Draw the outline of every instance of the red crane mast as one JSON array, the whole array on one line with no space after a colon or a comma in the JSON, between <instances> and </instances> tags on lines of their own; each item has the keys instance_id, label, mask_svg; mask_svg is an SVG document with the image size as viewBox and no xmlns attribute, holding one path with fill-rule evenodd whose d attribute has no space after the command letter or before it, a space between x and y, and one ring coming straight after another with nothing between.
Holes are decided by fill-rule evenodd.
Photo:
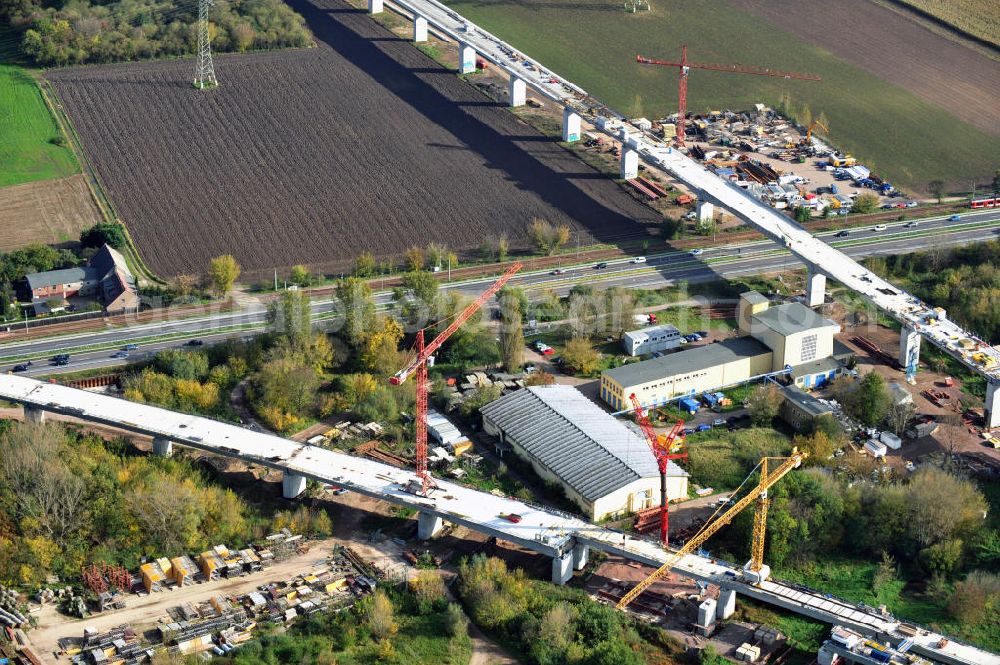
<instances>
[{"instance_id":1,"label":"red crane mast","mask_svg":"<svg viewBox=\"0 0 1000 665\"><path fill-rule=\"evenodd\" d=\"M687 45L682 45L681 61L677 62L653 59L640 55L636 55L636 61L641 64L646 64L673 67L679 68L679 84L678 88L679 106L676 137L677 144L683 147L685 143L685 134L687 99L687 82L690 69L699 69L774 77L789 79L820 81L821 77L817 75L782 71L775 69L733 64L693 63L687 61Z\"/></svg>"},{"instance_id":2,"label":"red crane mast","mask_svg":"<svg viewBox=\"0 0 1000 665\"><path fill-rule=\"evenodd\" d=\"M669 433L662 438L657 435L635 394L631 394L630 398L634 406L637 421L644 434L657 461L661 484L660 521L660 539L664 546L668 546L669 518L666 479L667 468L671 460L688 458L687 452L681 453L673 452L675 443L679 437L683 441L684 421L678 421Z\"/></svg>"},{"instance_id":3,"label":"red crane mast","mask_svg":"<svg viewBox=\"0 0 1000 665\"><path fill-rule=\"evenodd\" d=\"M424 329L419 330L416 335L415 346L416 356L410 363L394 375L389 380L392 385L399 385L405 382L411 374L415 374L416 388L416 417L415 421L416 447L416 473L421 482L423 495L426 495L434 483L427 469L427 421L428 399L428 376L427 361L437 349L513 277L523 267L520 262L512 264L503 275L453 319L450 325L425 346Z\"/></svg>"}]
</instances>

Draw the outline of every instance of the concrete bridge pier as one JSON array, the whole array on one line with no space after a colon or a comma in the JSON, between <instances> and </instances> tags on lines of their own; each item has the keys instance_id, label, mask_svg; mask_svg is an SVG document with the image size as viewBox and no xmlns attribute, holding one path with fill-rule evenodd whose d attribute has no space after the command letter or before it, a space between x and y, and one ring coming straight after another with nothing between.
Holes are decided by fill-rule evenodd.
<instances>
[{"instance_id":1,"label":"concrete bridge pier","mask_svg":"<svg viewBox=\"0 0 1000 665\"><path fill-rule=\"evenodd\" d=\"M580 139L581 129L581 116L567 107L563 110L562 131L562 140L565 142L575 142Z\"/></svg>"},{"instance_id":2,"label":"concrete bridge pier","mask_svg":"<svg viewBox=\"0 0 1000 665\"><path fill-rule=\"evenodd\" d=\"M921 336L914 329L904 325L900 334L900 344L898 361L904 370L907 381L912 383L918 368L920 352Z\"/></svg>"},{"instance_id":3,"label":"concrete bridge pier","mask_svg":"<svg viewBox=\"0 0 1000 665\"><path fill-rule=\"evenodd\" d=\"M620 173L621 179L626 180L635 179L638 175L638 151L627 148L623 142L621 150Z\"/></svg>"},{"instance_id":4,"label":"concrete bridge pier","mask_svg":"<svg viewBox=\"0 0 1000 665\"><path fill-rule=\"evenodd\" d=\"M419 15L414 15L413 24L413 42L426 42L428 39L428 23L427 19Z\"/></svg>"},{"instance_id":5,"label":"concrete bridge pier","mask_svg":"<svg viewBox=\"0 0 1000 665\"><path fill-rule=\"evenodd\" d=\"M990 429L1000 427L1000 382L988 380L984 408L985 428Z\"/></svg>"},{"instance_id":6,"label":"concrete bridge pier","mask_svg":"<svg viewBox=\"0 0 1000 665\"><path fill-rule=\"evenodd\" d=\"M586 567L589 559L589 546L582 543L577 543L573 549L573 566L575 570L581 570Z\"/></svg>"},{"instance_id":7,"label":"concrete bridge pier","mask_svg":"<svg viewBox=\"0 0 1000 665\"><path fill-rule=\"evenodd\" d=\"M707 201L699 200L697 207L697 218L699 222L708 221L712 220L714 215L714 205Z\"/></svg>"},{"instance_id":8,"label":"concrete bridge pier","mask_svg":"<svg viewBox=\"0 0 1000 665\"><path fill-rule=\"evenodd\" d=\"M162 457L172 457L172 442L170 439L163 437L154 437L152 444L152 451L154 455Z\"/></svg>"},{"instance_id":9,"label":"concrete bridge pier","mask_svg":"<svg viewBox=\"0 0 1000 665\"><path fill-rule=\"evenodd\" d=\"M512 107L518 107L523 106L526 102L526 85L525 81L515 76L511 76L509 82L509 105Z\"/></svg>"},{"instance_id":10,"label":"concrete bridge pier","mask_svg":"<svg viewBox=\"0 0 1000 665\"><path fill-rule=\"evenodd\" d=\"M421 540L428 540L432 538L442 530L444 523L442 518L433 514L425 512L420 512L418 516L418 538Z\"/></svg>"},{"instance_id":11,"label":"concrete bridge pier","mask_svg":"<svg viewBox=\"0 0 1000 665\"><path fill-rule=\"evenodd\" d=\"M296 498L306 491L306 477L284 471L282 481L282 490L284 499L292 499Z\"/></svg>"},{"instance_id":12,"label":"concrete bridge pier","mask_svg":"<svg viewBox=\"0 0 1000 665\"><path fill-rule=\"evenodd\" d=\"M459 42L458 52L459 54L459 74L470 74L476 72L476 51L472 46L463 42Z\"/></svg>"},{"instance_id":13,"label":"concrete bridge pier","mask_svg":"<svg viewBox=\"0 0 1000 665\"><path fill-rule=\"evenodd\" d=\"M563 554L553 557L552 562L552 582L559 585L563 585L571 579L573 574L574 552L572 549Z\"/></svg>"},{"instance_id":14,"label":"concrete bridge pier","mask_svg":"<svg viewBox=\"0 0 1000 665\"><path fill-rule=\"evenodd\" d=\"M43 409L33 406L25 405L23 408L25 422L36 424L40 424L46 422L46 413Z\"/></svg>"},{"instance_id":15,"label":"concrete bridge pier","mask_svg":"<svg viewBox=\"0 0 1000 665\"><path fill-rule=\"evenodd\" d=\"M368 14L381 14L384 10L384 5L383 0L368 0Z\"/></svg>"},{"instance_id":16,"label":"concrete bridge pier","mask_svg":"<svg viewBox=\"0 0 1000 665\"><path fill-rule=\"evenodd\" d=\"M814 266L810 266L808 270L806 289L806 304L810 307L817 307L823 305L825 301L826 275L818 271Z\"/></svg>"},{"instance_id":17,"label":"concrete bridge pier","mask_svg":"<svg viewBox=\"0 0 1000 665\"><path fill-rule=\"evenodd\" d=\"M734 614L736 605L736 591L731 589L721 589L719 598L717 604L717 618L723 620L727 619Z\"/></svg>"}]
</instances>

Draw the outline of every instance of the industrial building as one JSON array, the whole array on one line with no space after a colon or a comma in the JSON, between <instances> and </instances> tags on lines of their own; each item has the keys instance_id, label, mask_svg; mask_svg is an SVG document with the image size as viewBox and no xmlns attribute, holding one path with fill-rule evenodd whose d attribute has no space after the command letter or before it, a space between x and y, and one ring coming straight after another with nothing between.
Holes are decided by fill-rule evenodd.
<instances>
[{"instance_id":1,"label":"industrial building","mask_svg":"<svg viewBox=\"0 0 1000 665\"><path fill-rule=\"evenodd\" d=\"M621 366L602 373L600 392L601 398L617 411L630 408L629 396L634 393L644 405L659 404L680 395L695 394L743 382L757 376L788 370L795 385L805 388L818 387L833 379L840 371L839 356L849 354L847 348L835 343L834 336L839 330L839 325L800 303L792 302L772 306L768 299L756 291L741 294L737 315L740 330L745 336L678 352L650 360Z\"/></svg>"},{"instance_id":2,"label":"industrial building","mask_svg":"<svg viewBox=\"0 0 1000 665\"><path fill-rule=\"evenodd\" d=\"M657 464L647 442L641 434L607 413L572 386L560 385L530 387L507 395L481 408L485 431L509 445L518 456L531 463L536 473L546 481L560 484L569 498L578 504L588 518L597 520L654 507L659 499L660 482ZM667 471L667 495L672 500L687 496L687 473L671 462Z\"/></svg>"},{"instance_id":3,"label":"industrial building","mask_svg":"<svg viewBox=\"0 0 1000 665\"><path fill-rule=\"evenodd\" d=\"M782 389L783 402L780 408L780 414L782 419L798 431L808 431L816 419L826 416L832 416L833 410L830 406L794 385L789 385Z\"/></svg>"},{"instance_id":4,"label":"industrial building","mask_svg":"<svg viewBox=\"0 0 1000 665\"><path fill-rule=\"evenodd\" d=\"M654 353L675 348L681 345L682 333L673 325L660 325L627 332L623 335L622 342L626 352L631 356L636 356Z\"/></svg>"}]
</instances>

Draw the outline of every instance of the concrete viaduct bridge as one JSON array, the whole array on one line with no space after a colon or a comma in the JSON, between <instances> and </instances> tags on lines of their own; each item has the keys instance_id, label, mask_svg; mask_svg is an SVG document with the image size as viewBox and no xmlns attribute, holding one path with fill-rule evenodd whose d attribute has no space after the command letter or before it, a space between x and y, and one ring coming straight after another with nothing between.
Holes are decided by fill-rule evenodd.
<instances>
[{"instance_id":1,"label":"concrete viaduct bridge","mask_svg":"<svg viewBox=\"0 0 1000 665\"><path fill-rule=\"evenodd\" d=\"M806 296L809 307L823 304L827 277L834 279L862 295L903 325L898 359L910 379L917 370L921 337L927 340L988 381L984 413L987 428L1000 427L1000 350L975 337L925 303L879 277L845 254L833 248L778 211L750 196L741 188L716 176L692 159L633 126L626 119L577 86L553 72L436 0L368 0L368 13L383 13L386 3L413 21L413 41L426 42L430 25L439 35L457 42L459 50L459 74L475 72L477 54L508 74L510 106L525 105L528 87L563 107L562 141L579 141L583 119L621 143L620 174L623 180L637 177L639 159L672 175L699 195L699 216L710 216L714 205L718 204L792 253L809 271Z\"/></svg>"},{"instance_id":2,"label":"concrete viaduct bridge","mask_svg":"<svg viewBox=\"0 0 1000 665\"><path fill-rule=\"evenodd\" d=\"M282 471L284 498L293 499L305 491L307 479L332 484L418 511L418 536L424 540L433 537L446 521L517 544L552 558L552 581L561 585L586 565L591 548L657 568L664 563L669 553L654 541L624 537L621 532L610 530L569 514L465 487L442 479L429 497L418 496L403 490L417 479L415 472L205 418L6 373L0 376L0 399L23 405L26 421L42 423L49 412L153 438L153 454L169 456L175 444ZM739 569L703 556L688 555L675 568L678 574L722 588L716 616L727 619L734 611L737 593L828 623L842 625L896 644L911 635L900 632L901 622L874 609L773 580L756 587L741 580ZM918 630L913 650L948 665L1000 665L1000 656L944 638L932 631ZM500 516L513 513L523 518L516 524Z\"/></svg>"}]
</instances>

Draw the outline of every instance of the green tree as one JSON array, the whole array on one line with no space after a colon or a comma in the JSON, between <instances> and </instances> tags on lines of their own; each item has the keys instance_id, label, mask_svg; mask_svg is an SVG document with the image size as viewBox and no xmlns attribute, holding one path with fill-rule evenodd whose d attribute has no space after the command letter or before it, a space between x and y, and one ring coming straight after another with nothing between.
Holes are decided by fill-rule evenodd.
<instances>
[{"instance_id":1,"label":"green tree","mask_svg":"<svg viewBox=\"0 0 1000 665\"><path fill-rule=\"evenodd\" d=\"M392 602L382 589L378 589L374 593L359 604L365 624L375 640L380 640L388 638L397 632L398 626L395 620L395 610Z\"/></svg>"},{"instance_id":2,"label":"green tree","mask_svg":"<svg viewBox=\"0 0 1000 665\"><path fill-rule=\"evenodd\" d=\"M582 336L575 336L566 342L562 356L563 364L573 371L585 375L589 375L597 369L600 361L600 355L594 348L589 338Z\"/></svg>"},{"instance_id":3,"label":"green tree","mask_svg":"<svg viewBox=\"0 0 1000 665\"><path fill-rule=\"evenodd\" d=\"M884 378L877 371L870 371L861 381L859 387L854 393L850 402L852 414L868 427L874 427L881 423L886 416L891 402L891 397L886 386Z\"/></svg>"},{"instance_id":4,"label":"green tree","mask_svg":"<svg viewBox=\"0 0 1000 665\"><path fill-rule=\"evenodd\" d=\"M367 251L360 254L355 260L354 275L360 278L368 278L373 276L376 271L376 261L372 253Z\"/></svg>"},{"instance_id":5,"label":"green tree","mask_svg":"<svg viewBox=\"0 0 1000 665\"><path fill-rule=\"evenodd\" d=\"M871 192L865 192L856 197L851 208L851 212L863 214L868 214L877 210L879 205L879 199L878 195Z\"/></svg>"},{"instance_id":6,"label":"green tree","mask_svg":"<svg viewBox=\"0 0 1000 665\"><path fill-rule=\"evenodd\" d=\"M100 247L105 244L107 244L116 249L124 247L126 243L126 238L124 228L120 223L100 223L90 227L82 232L80 238L81 244L85 247Z\"/></svg>"},{"instance_id":7,"label":"green tree","mask_svg":"<svg viewBox=\"0 0 1000 665\"><path fill-rule=\"evenodd\" d=\"M449 636L454 637L465 636L468 632L468 619L465 614L460 605L456 603L449 603L445 611L445 626Z\"/></svg>"},{"instance_id":8,"label":"green tree","mask_svg":"<svg viewBox=\"0 0 1000 665\"><path fill-rule=\"evenodd\" d=\"M945 184L942 180L933 180L928 183L928 190L937 200L939 204L943 201Z\"/></svg>"},{"instance_id":9,"label":"green tree","mask_svg":"<svg viewBox=\"0 0 1000 665\"><path fill-rule=\"evenodd\" d=\"M752 423L758 426L769 425L778 414L783 400L780 389L772 383L769 382L756 387L747 398L747 407Z\"/></svg>"},{"instance_id":10,"label":"green tree","mask_svg":"<svg viewBox=\"0 0 1000 665\"><path fill-rule=\"evenodd\" d=\"M309 298L300 291L285 291L268 306L267 320L272 330L288 341L289 346L293 349L301 352L307 349L312 339L312 312Z\"/></svg>"},{"instance_id":11,"label":"green tree","mask_svg":"<svg viewBox=\"0 0 1000 665\"><path fill-rule=\"evenodd\" d=\"M292 283L302 286L307 286L311 283L312 277L307 267L303 265L296 265L291 268L290 279Z\"/></svg>"},{"instance_id":12,"label":"green tree","mask_svg":"<svg viewBox=\"0 0 1000 665\"><path fill-rule=\"evenodd\" d=\"M154 361L154 368L174 378L190 380L202 380L207 376L209 369L209 359L204 353L179 349L164 349L156 354Z\"/></svg>"},{"instance_id":13,"label":"green tree","mask_svg":"<svg viewBox=\"0 0 1000 665\"><path fill-rule=\"evenodd\" d=\"M535 217L529 226L529 235L540 252L551 256L570 240L570 229L568 225L554 225L546 220Z\"/></svg>"},{"instance_id":14,"label":"green tree","mask_svg":"<svg viewBox=\"0 0 1000 665\"><path fill-rule=\"evenodd\" d=\"M431 274L424 271L412 271L405 274L402 279L402 286L406 292L426 307L432 307L436 306L439 287L439 281Z\"/></svg>"},{"instance_id":15,"label":"green tree","mask_svg":"<svg viewBox=\"0 0 1000 665\"><path fill-rule=\"evenodd\" d=\"M426 264L424 252L420 247L412 246L405 252L406 263L408 271L413 272L422 271Z\"/></svg>"},{"instance_id":16,"label":"green tree","mask_svg":"<svg viewBox=\"0 0 1000 665\"><path fill-rule=\"evenodd\" d=\"M683 234L684 226L683 220L678 219L674 219L667 217L661 222L660 227L661 235L664 240L672 240L680 238Z\"/></svg>"},{"instance_id":17,"label":"green tree","mask_svg":"<svg viewBox=\"0 0 1000 665\"><path fill-rule=\"evenodd\" d=\"M620 339L627 331L635 328L634 318L636 311L636 296L633 290L622 287L610 287L604 292L607 310L607 332Z\"/></svg>"},{"instance_id":18,"label":"green tree","mask_svg":"<svg viewBox=\"0 0 1000 665\"><path fill-rule=\"evenodd\" d=\"M805 206L798 206L794 208L794 216L795 220L801 223L806 223L810 221L812 217L812 212L810 208Z\"/></svg>"},{"instance_id":19,"label":"green tree","mask_svg":"<svg viewBox=\"0 0 1000 665\"><path fill-rule=\"evenodd\" d=\"M350 345L356 348L361 346L369 333L374 329L376 322L376 309L371 290L367 283L360 278L352 277L340 281L336 287L336 298L344 317L344 325L343 329L345 338Z\"/></svg>"},{"instance_id":20,"label":"green tree","mask_svg":"<svg viewBox=\"0 0 1000 665\"><path fill-rule=\"evenodd\" d=\"M231 290L241 272L240 267L235 258L231 255L223 255L215 258L211 259L209 266L207 277L208 282L217 296L222 297L227 295Z\"/></svg>"},{"instance_id":21,"label":"green tree","mask_svg":"<svg viewBox=\"0 0 1000 665\"><path fill-rule=\"evenodd\" d=\"M501 314L501 323L500 342L502 362L505 370L509 372L518 372L523 364L525 343L523 332L521 301L516 293L506 289L498 295Z\"/></svg>"},{"instance_id":22,"label":"green tree","mask_svg":"<svg viewBox=\"0 0 1000 665\"><path fill-rule=\"evenodd\" d=\"M905 523L911 536L922 548L946 541L969 538L982 527L988 504L974 482L954 475L942 469L934 467L924 467L912 475L904 490L908 508L905 514Z\"/></svg>"}]
</instances>

